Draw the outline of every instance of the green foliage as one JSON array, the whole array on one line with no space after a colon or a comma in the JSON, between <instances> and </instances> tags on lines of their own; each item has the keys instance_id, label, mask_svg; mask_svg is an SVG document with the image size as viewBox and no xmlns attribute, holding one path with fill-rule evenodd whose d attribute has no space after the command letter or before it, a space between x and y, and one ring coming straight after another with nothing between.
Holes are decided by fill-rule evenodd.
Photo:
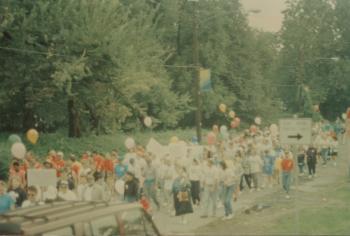
<instances>
[{"instance_id":1,"label":"green foliage","mask_svg":"<svg viewBox=\"0 0 350 236\"><path fill-rule=\"evenodd\" d=\"M125 126L128 130L128 121L132 120L131 129L141 125L143 117L147 115L153 116L159 128L164 127L174 127L188 109L188 96L178 95L170 90L171 84L169 77L163 66L163 57L166 52L157 42L153 25L155 10L149 7L143 0L131 5L124 4L117 1L108 0L98 3L92 0L66 1L43 1L27 2L26 9L22 2L4 4L1 8L9 11L11 16L17 16L16 20L10 26L11 17L1 23L2 32L7 30L11 31L12 39L8 42L0 42L2 46L21 48L22 52L12 53L5 51L4 56L0 58L2 66L6 66L6 70L2 70L5 87L11 88L15 91L1 91L3 108L10 113L9 101L19 100L17 110L29 109L33 122L29 126L40 125L43 131L67 125L66 115L68 99L74 97L76 102L75 106L82 115L81 119L87 132L92 129L97 133L101 132L109 132ZM3 129L12 129L9 124L13 122L11 113L8 117L2 117L4 125ZM23 130L22 122L17 122L14 128ZM25 114L19 114L21 119L28 119ZM149 110L158 105L159 109ZM25 74L25 81L20 77ZM28 73L29 67L34 69ZM24 59L19 58L24 54Z\"/></svg>"},{"instance_id":2,"label":"green foliage","mask_svg":"<svg viewBox=\"0 0 350 236\"><path fill-rule=\"evenodd\" d=\"M321 112L327 119L334 119L344 112L349 103L349 91L342 90L349 87L349 80L345 79L348 68L347 58L349 57L348 48L349 34L348 17L350 6L349 1L313 0L300 0L296 1L287 1L288 7L284 13L284 17L283 27L281 31L281 41L282 47L278 72L279 78L284 83L290 85L280 91L281 97L291 111L309 116L314 104L320 104ZM310 89L310 98L302 95L302 88L307 85Z\"/></svg>"}]
</instances>

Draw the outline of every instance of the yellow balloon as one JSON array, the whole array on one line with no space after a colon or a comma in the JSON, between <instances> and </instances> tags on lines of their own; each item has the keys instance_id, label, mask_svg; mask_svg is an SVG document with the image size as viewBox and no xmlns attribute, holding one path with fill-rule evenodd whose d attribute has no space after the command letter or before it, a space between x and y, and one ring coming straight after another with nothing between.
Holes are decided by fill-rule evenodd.
<instances>
[{"instance_id":1,"label":"yellow balloon","mask_svg":"<svg viewBox=\"0 0 350 236\"><path fill-rule=\"evenodd\" d=\"M231 118L235 118L236 114L234 111L230 111L229 114L229 115Z\"/></svg>"},{"instance_id":2,"label":"yellow balloon","mask_svg":"<svg viewBox=\"0 0 350 236\"><path fill-rule=\"evenodd\" d=\"M223 103L219 105L219 110L224 113L225 111L226 113L226 108L227 108L225 104L224 105Z\"/></svg>"},{"instance_id":3,"label":"yellow balloon","mask_svg":"<svg viewBox=\"0 0 350 236\"><path fill-rule=\"evenodd\" d=\"M36 144L38 140L39 136L39 134L35 129L32 129L28 130L26 135L28 140L33 144Z\"/></svg>"}]
</instances>

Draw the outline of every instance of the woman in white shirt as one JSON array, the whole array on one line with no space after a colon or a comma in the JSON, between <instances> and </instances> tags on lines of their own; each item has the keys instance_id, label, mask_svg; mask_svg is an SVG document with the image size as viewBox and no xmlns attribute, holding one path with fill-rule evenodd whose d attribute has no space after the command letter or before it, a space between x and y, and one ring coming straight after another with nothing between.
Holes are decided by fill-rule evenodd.
<instances>
[{"instance_id":1,"label":"woman in white shirt","mask_svg":"<svg viewBox=\"0 0 350 236\"><path fill-rule=\"evenodd\" d=\"M191 195L193 204L199 206L200 202L200 181L202 177L202 170L198 160L197 159L193 159L192 165L190 166L189 171L189 177L191 185Z\"/></svg>"}]
</instances>

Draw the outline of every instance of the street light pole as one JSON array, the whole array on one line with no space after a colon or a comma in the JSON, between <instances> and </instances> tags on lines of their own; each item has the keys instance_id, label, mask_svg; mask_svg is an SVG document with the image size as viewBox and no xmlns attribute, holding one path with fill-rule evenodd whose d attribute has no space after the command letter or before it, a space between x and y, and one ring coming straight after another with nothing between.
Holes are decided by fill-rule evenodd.
<instances>
[{"instance_id":1,"label":"street light pole","mask_svg":"<svg viewBox=\"0 0 350 236\"><path fill-rule=\"evenodd\" d=\"M199 26L198 21L198 17L197 2L199 1L193 0L192 0L193 14L193 52L192 50L193 56L193 64L195 68L194 71L194 94L196 105L195 121L196 127L196 131L198 143L201 143L202 135L201 136L202 116L202 101L200 87L200 68L199 61L198 30Z\"/></svg>"}]
</instances>

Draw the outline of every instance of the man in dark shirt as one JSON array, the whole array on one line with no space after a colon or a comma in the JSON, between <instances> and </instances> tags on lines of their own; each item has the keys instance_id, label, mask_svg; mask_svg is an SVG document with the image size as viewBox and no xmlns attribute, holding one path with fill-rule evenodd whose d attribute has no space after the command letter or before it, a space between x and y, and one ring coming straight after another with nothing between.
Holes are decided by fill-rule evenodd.
<instances>
[{"instance_id":1,"label":"man in dark shirt","mask_svg":"<svg viewBox=\"0 0 350 236\"><path fill-rule=\"evenodd\" d=\"M317 154L317 149L312 146L314 145L311 145L306 152L307 162L309 173L309 178L316 177L316 172Z\"/></svg>"}]
</instances>

